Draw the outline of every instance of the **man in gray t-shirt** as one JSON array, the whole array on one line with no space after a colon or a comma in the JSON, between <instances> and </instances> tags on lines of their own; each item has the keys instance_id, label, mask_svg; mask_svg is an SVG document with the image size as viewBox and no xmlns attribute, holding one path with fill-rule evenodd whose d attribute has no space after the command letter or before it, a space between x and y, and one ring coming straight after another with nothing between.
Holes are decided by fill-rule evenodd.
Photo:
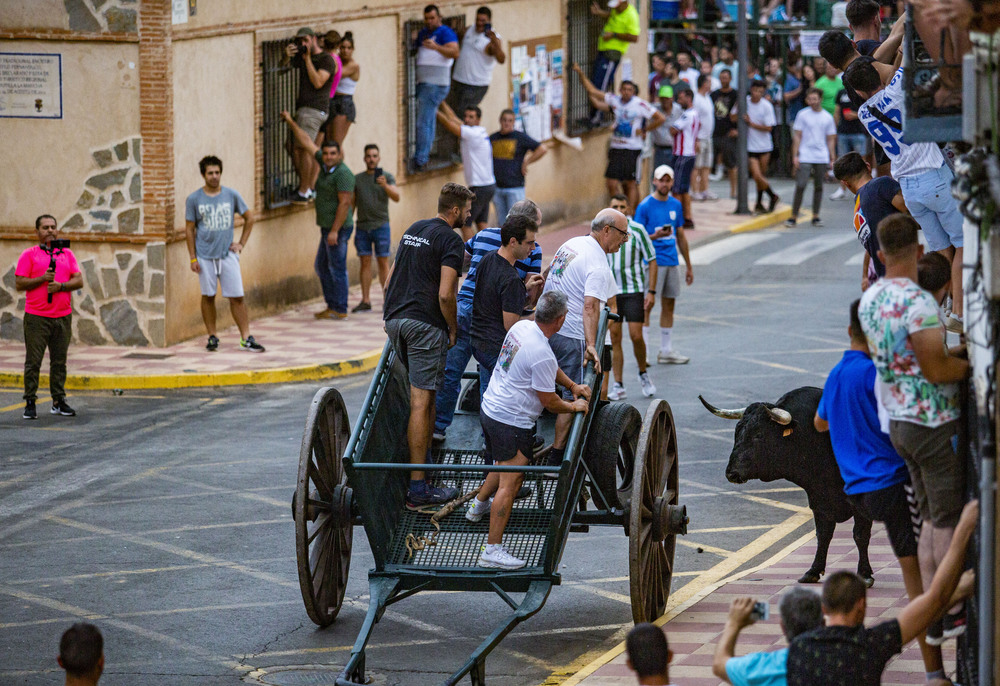
<instances>
[{"instance_id":1,"label":"man in gray t-shirt","mask_svg":"<svg viewBox=\"0 0 1000 686\"><path fill-rule=\"evenodd\" d=\"M241 334L240 349L249 352L263 352L264 348L249 333L249 318L243 298L244 294L240 266L240 254L247 242L253 227L254 217L239 193L232 189L221 186L222 161L214 156L208 156L199 161L199 168L205 182L204 186L187 197L185 207L186 235L192 271L199 275L202 296L201 303L202 316L209 336L206 350L213 351L218 350L219 340L216 334L216 320L215 297L218 285L222 284L222 295L229 299L231 312ZM240 242L234 242L234 217L241 214L244 222Z\"/></svg>"}]
</instances>

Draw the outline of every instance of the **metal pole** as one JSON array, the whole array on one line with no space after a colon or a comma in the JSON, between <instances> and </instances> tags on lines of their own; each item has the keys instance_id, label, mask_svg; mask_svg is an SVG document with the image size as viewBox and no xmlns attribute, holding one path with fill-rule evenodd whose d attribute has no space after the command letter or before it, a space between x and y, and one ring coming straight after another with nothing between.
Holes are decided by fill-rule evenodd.
<instances>
[{"instance_id":1,"label":"metal pole","mask_svg":"<svg viewBox=\"0 0 1000 686\"><path fill-rule=\"evenodd\" d=\"M747 69L749 56L748 39L747 4L746 0L738 1L737 59L739 64L738 75L738 99L737 106L739 114L738 121L738 168L737 203L735 214L742 215L750 214L747 198L748 186L747 125L744 119L748 92Z\"/></svg>"}]
</instances>

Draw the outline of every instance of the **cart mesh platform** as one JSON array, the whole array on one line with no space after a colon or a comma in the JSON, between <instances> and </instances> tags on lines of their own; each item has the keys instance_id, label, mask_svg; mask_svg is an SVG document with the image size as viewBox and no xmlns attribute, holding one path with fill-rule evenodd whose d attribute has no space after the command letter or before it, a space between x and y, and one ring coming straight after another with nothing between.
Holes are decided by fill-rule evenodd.
<instances>
[{"instance_id":1,"label":"cart mesh platform","mask_svg":"<svg viewBox=\"0 0 1000 686\"><path fill-rule=\"evenodd\" d=\"M441 529L434 546L429 545L411 555L406 546L408 535L430 539L436 530L430 520L434 512L424 513L404 509L393 537L388 560L390 564L418 567L451 568L476 568L481 549L486 543L489 524L489 514L475 524L465 518L466 505L457 508L439 522ZM525 560L527 568L541 566L552 516L557 481L529 475L525 477L524 484L532 489L531 496L514 502L510 518L504 532L503 542L507 550L514 556ZM432 451L432 462L442 464L482 465L483 451L442 448ZM478 487L482 477L478 474L451 472L434 473L434 485L455 487L464 494Z\"/></svg>"}]
</instances>

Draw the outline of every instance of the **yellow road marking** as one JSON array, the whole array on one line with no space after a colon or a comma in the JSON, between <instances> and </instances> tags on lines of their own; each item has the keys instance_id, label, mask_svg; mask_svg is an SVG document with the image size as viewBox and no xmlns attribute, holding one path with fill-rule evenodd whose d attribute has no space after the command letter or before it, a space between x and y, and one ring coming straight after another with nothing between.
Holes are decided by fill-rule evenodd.
<instances>
[{"instance_id":1,"label":"yellow road marking","mask_svg":"<svg viewBox=\"0 0 1000 686\"><path fill-rule=\"evenodd\" d=\"M792 516L718 564L704 572L687 584L670 595L665 613L655 621L656 625L661 626L723 585L776 562L782 559L815 534L811 532L784 548L761 565L726 577L740 566L760 554L811 519L801 513ZM622 640L618 645L593 659L590 652L569 665L554 672L540 686L575 686L601 667L625 651L625 644Z\"/></svg>"}]
</instances>

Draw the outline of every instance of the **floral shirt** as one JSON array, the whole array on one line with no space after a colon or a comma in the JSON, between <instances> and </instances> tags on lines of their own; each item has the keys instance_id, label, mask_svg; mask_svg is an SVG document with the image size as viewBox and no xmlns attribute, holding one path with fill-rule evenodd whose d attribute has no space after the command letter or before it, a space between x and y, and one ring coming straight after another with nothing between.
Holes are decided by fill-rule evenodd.
<instances>
[{"instance_id":1,"label":"floral shirt","mask_svg":"<svg viewBox=\"0 0 1000 686\"><path fill-rule=\"evenodd\" d=\"M936 303L931 295L907 278L883 279L875 282L862 296L859 311L859 315L883 389L883 401L891 419L910 422L932 428L959 418L960 414L957 383L935 384L926 380L920 369L909 335L923 330L943 327Z\"/></svg>"}]
</instances>

